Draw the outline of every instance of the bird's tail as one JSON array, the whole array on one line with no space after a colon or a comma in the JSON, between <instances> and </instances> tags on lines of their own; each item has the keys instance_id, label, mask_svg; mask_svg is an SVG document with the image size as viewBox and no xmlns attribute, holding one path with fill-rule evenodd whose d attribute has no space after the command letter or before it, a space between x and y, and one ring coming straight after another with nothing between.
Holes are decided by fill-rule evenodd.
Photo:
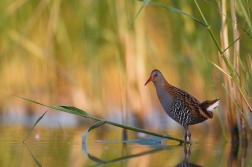
<instances>
[{"instance_id":1,"label":"bird's tail","mask_svg":"<svg viewBox=\"0 0 252 167\"><path fill-rule=\"evenodd\" d=\"M212 111L219 105L220 99L217 99L213 100L207 100L201 103L200 106L200 113L206 118L212 118L213 116L213 115Z\"/></svg>"}]
</instances>

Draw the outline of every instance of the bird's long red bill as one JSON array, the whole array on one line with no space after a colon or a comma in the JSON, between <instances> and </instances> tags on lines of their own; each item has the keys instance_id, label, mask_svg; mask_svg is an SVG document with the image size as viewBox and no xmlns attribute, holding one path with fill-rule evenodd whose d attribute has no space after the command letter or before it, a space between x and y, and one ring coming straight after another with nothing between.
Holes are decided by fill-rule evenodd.
<instances>
[{"instance_id":1,"label":"bird's long red bill","mask_svg":"<svg viewBox=\"0 0 252 167\"><path fill-rule=\"evenodd\" d=\"M154 79L155 78L151 77L146 81L145 85L154 80Z\"/></svg>"}]
</instances>

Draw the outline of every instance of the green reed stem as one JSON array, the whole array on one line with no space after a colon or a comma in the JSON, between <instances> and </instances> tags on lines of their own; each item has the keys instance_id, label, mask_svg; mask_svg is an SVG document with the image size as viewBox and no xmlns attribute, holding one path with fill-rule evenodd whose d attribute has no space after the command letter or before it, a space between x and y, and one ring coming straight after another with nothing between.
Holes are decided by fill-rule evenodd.
<instances>
[{"instance_id":1,"label":"green reed stem","mask_svg":"<svg viewBox=\"0 0 252 167\"><path fill-rule=\"evenodd\" d=\"M166 138L177 141L181 143L182 143L185 141L179 138L176 138L169 135L167 135L161 134L146 130L131 126L123 124L113 122L105 120L106 122L108 124L119 127L126 129L132 130L133 131L140 132L151 135L161 137ZM99 118L90 116L84 116L84 117L98 121L101 121L105 119L103 119Z\"/></svg>"},{"instance_id":2,"label":"green reed stem","mask_svg":"<svg viewBox=\"0 0 252 167\"><path fill-rule=\"evenodd\" d=\"M29 99L17 96L15 97L17 97L30 102L37 104L53 109L60 111L61 111L76 115L91 119L98 121L106 121L106 123L112 125L126 129L132 130L133 131L140 132L151 135L165 138L177 141L181 143L182 143L184 142L185 141L179 138L176 138L169 135L160 134L146 130L131 126L123 124L121 124L114 122L108 121L100 118L94 117L89 115L84 111L75 107L69 106L51 106L40 103ZM188 141L187 143L189 143Z\"/></svg>"},{"instance_id":3,"label":"green reed stem","mask_svg":"<svg viewBox=\"0 0 252 167\"><path fill-rule=\"evenodd\" d=\"M223 55L226 50L230 47L244 35L246 34L249 29L237 39L228 47L223 51L222 50L215 37L209 25L208 24L207 20L206 20L204 15L201 10L197 2L197 0L194 0L195 3L204 21L211 36L214 41L214 42L217 47L219 51L222 56L221 56L223 59L225 63L228 68L228 69L231 74L232 78L235 83L235 84L240 92L242 96L250 111L252 112L252 108L249 103L247 99L244 94L239 85L239 83L236 77L235 76L234 71L232 67L232 65L224 55Z\"/></svg>"},{"instance_id":4,"label":"green reed stem","mask_svg":"<svg viewBox=\"0 0 252 167\"><path fill-rule=\"evenodd\" d=\"M203 19L207 29L209 32L218 50L221 54L223 53L221 48L214 35L211 29L211 28L208 23L203 13L196 0L194 0L195 4L196 4L197 8L199 11ZM226 132L224 127L224 123L222 119L221 119L220 120L222 130L222 134L225 141L227 141L227 137ZM227 61L225 56L223 54L222 58L223 58L225 62ZM221 118L221 116L220 110L218 110L219 117Z\"/></svg>"}]
</instances>

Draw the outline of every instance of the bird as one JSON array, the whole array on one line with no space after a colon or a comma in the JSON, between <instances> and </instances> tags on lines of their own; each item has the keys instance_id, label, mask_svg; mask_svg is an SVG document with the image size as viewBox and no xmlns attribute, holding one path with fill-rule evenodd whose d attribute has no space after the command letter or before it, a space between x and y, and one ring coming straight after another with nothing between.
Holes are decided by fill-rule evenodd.
<instances>
[{"instance_id":1,"label":"bird","mask_svg":"<svg viewBox=\"0 0 252 167\"><path fill-rule=\"evenodd\" d=\"M184 143L185 145L189 139L189 144L192 145L191 134L189 131L189 126L203 122L209 119L213 118L213 110L220 104L220 99L211 100L207 100L203 102L200 102L194 97L185 91L169 84L164 77L160 71L155 68L150 74L150 78L146 81L145 85L152 81L154 84L158 98L166 114L178 123L183 126L185 131L184 138Z\"/></svg>"}]
</instances>

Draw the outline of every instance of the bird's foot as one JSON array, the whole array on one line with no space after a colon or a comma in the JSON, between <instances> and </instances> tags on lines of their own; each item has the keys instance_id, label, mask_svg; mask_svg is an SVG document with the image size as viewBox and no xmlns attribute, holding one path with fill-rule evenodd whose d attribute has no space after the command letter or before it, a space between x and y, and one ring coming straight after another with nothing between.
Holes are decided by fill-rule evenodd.
<instances>
[{"instance_id":1,"label":"bird's foot","mask_svg":"<svg viewBox=\"0 0 252 167\"><path fill-rule=\"evenodd\" d=\"M184 136L184 143L182 144L186 145L188 143L190 145L192 145L191 135L192 134L188 131L187 130Z\"/></svg>"}]
</instances>

